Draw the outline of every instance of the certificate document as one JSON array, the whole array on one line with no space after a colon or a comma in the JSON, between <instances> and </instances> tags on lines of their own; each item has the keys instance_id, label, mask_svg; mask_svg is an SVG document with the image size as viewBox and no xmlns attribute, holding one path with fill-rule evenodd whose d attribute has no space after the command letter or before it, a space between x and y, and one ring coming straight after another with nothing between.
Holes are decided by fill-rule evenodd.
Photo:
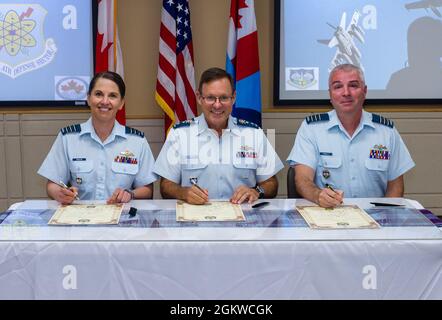
<instances>
[{"instance_id":1,"label":"certificate document","mask_svg":"<svg viewBox=\"0 0 442 320\"><path fill-rule=\"evenodd\" d=\"M50 225L79 225L118 224L123 208L123 203L110 205L102 204L66 205L59 207L53 215L48 223Z\"/></svg>"},{"instance_id":2,"label":"certificate document","mask_svg":"<svg viewBox=\"0 0 442 320\"><path fill-rule=\"evenodd\" d=\"M333 208L324 208L317 206L301 206L297 207L298 211L312 229L344 229L367 228L373 229L375 228L379 228L379 224L362 209L355 205L344 205Z\"/></svg>"},{"instance_id":3,"label":"certificate document","mask_svg":"<svg viewBox=\"0 0 442 320\"><path fill-rule=\"evenodd\" d=\"M245 219L241 206L237 204L233 204L227 201L219 201L209 202L205 204L201 205L194 205L190 204L180 201L178 201L176 205L176 220L179 221L244 221Z\"/></svg>"}]
</instances>

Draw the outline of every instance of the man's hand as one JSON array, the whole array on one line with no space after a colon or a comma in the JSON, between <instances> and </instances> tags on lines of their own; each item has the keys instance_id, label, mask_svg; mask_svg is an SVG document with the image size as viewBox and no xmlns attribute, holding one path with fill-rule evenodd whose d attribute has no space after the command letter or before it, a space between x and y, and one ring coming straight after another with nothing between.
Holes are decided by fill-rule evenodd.
<instances>
[{"instance_id":1,"label":"man's hand","mask_svg":"<svg viewBox=\"0 0 442 320\"><path fill-rule=\"evenodd\" d=\"M70 204L74 201L78 194L78 188L74 187L71 187L67 189L60 186L55 186L58 187L54 190L55 192L53 195L55 200L59 202L64 205Z\"/></svg>"},{"instance_id":2,"label":"man's hand","mask_svg":"<svg viewBox=\"0 0 442 320\"><path fill-rule=\"evenodd\" d=\"M202 205L209 201L208 190L206 189L201 189L194 185L190 186L192 187L183 187L183 192L182 199L186 202L190 204Z\"/></svg>"},{"instance_id":3,"label":"man's hand","mask_svg":"<svg viewBox=\"0 0 442 320\"><path fill-rule=\"evenodd\" d=\"M163 199L178 199L186 202L190 204L204 204L209 201L209 194L207 189L201 189L194 185L188 187L184 187L174 182L162 177L160 181L160 191Z\"/></svg>"},{"instance_id":4,"label":"man's hand","mask_svg":"<svg viewBox=\"0 0 442 320\"><path fill-rule=\"evenodd\" d=\"M235 204L240 204L248 200L248 204L252 203L258 199L259 195L257 191L253 188L248 187L244 185L240 185L235 191L230 200L230 202L234 203Z\"/></svg>"},{"instance_id":5,"label":"man's hand","mask_svg":"<svg viewBox=\"0 0 442 320\"><path fill-rule=\"evenodd\" d=\"M328 208L332 208L337 206L343 203L343 199L344 195L343 191L339 190L331 190L330 188L326 187L319 192L318 199L318 203L321 207Z\"/></svg>"},{"instance_id":6,"label":"man's hand","mask_svg":"<svg viewBox=\"0 0 442 320\"><path fill-rule=\"evenodd\" d=\"M113 193L109 199L107 199L107 204L124 203L131 201L132 195L127 191L121 188L117 188Z\"/></svg>"}]
</instances>

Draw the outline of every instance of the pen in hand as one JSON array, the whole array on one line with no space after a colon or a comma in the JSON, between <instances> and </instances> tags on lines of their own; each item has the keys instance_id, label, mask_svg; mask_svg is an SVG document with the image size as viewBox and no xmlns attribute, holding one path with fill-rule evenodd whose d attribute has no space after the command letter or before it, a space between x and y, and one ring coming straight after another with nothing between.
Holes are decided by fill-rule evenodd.
<instances>
[{"instance_id":1,"label":"pen in hand","mask_svg":"<svg viewBox=\"0 0 442 320\"><path fill-rule=\"evenodd\" d=\"M329 184L324 185L327 186L325 187L336 193L335 189Z\"/></svg>"},{"instance_id":2,"label":"pen in hand","mask_svg":"<svg viewBox=\"0 0 442 320\"><path fill-rule=\"evenodd\" d=\"M68 186L62 181L61 180L57 183L58 182L54 182L61 187L65 189L70 190ZM75 200L80 200L77 193L75 193Z\"/></svg>"},{"instance_id":3,"label":"pen in hand","mask_svg":"<svg viewBox=\"0 0 442 320\"><path fill-rule=\"evenodd\" d=\"M339 192L334 189L331 185L327 183L325 186L325 187L329 189L336 194L337 194L342 197L342 193ZM343 201L343 200L341 200L340 202L342 205Z\"/></svg>"},{"instance_id":4,"label":"pen in hand","mask_svg":"<svg viewBox=\"0 0 442 320\"><path fill-rule=\"evenodd\" d=\"M197 178L191 177L189 180L192 186L185 191L184 194L185 198L184 200L189 203L194 204L202 205L203 204L207 204L209 200L209 196L208 191L201 188L197 183ZM194 189L196 188L197 190Z\"/></svg>"},{"instance_id":5,"label":"pen in hand","mask_svg":"<svg viewBox=\"0 0 442 320\"><path fill-rule=\"evenodd\" d=\"M191 184L198 188L198 189L204 193L206 193L196 182L194 178L190 178L190 180Z\"/></svg>"}]
</instances>

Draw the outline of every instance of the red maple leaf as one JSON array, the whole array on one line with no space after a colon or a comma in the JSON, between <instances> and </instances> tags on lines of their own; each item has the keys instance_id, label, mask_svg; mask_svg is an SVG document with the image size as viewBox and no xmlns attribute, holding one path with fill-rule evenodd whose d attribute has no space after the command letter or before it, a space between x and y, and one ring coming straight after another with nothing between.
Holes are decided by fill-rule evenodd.
<instances>
[{"instance_id":1,"label":"red maple leaf","mask_svg":"<svg viewBox=\"0 0 442 320\"><path fill-rule=\"evenodd\" d=\"M245 1L247 0L236 0L236 5L232 2L230 15L232 18L236 29L242 28L241 22L240 21L242 17L243 16L239 15L239 10L245 8L249 7L248 6Z\"/></svg>"},{"instance_id":2,"label":"red maple leaf","mask_svg":"<svg viewBox=\"0 0 442 320\"><path fill-rule=\"evenodd\" d=\"M74 90L76 93L80 93L84 88L85 87L80 84L76 85L78 84L74 80L70 80L67 85L61 85L61 89L64 91Z\"/></svg>"}]
</instances>

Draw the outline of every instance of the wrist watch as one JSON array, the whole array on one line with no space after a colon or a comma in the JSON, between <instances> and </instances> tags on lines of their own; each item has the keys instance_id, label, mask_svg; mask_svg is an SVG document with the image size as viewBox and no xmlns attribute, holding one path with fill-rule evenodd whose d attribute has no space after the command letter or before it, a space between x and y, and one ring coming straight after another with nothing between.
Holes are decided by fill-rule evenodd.
<instances>
[{"instance_id":1,"label":"wrist watch","mask_svg":"<svg viewBox=\"0 0 442 320\"><path fill-rule=\"evenodd\" d=\"M258 193L259 194L258 198L260 199L264 198L264 194L265 194L263 187L259 185L257 185L256 184L255 189Z\"/></svg>"},{"instance_id":2,"label":"wrist watch","mask_svg":"<svg viewBox=\"0 0 442 320\"><path fill-rule=\"evenodd\" d=\"M128 192L131 196L131 200L135 199L135 196L134 191L128 189L124 189L124 191Z\"/></svg>"}]
</instances>

